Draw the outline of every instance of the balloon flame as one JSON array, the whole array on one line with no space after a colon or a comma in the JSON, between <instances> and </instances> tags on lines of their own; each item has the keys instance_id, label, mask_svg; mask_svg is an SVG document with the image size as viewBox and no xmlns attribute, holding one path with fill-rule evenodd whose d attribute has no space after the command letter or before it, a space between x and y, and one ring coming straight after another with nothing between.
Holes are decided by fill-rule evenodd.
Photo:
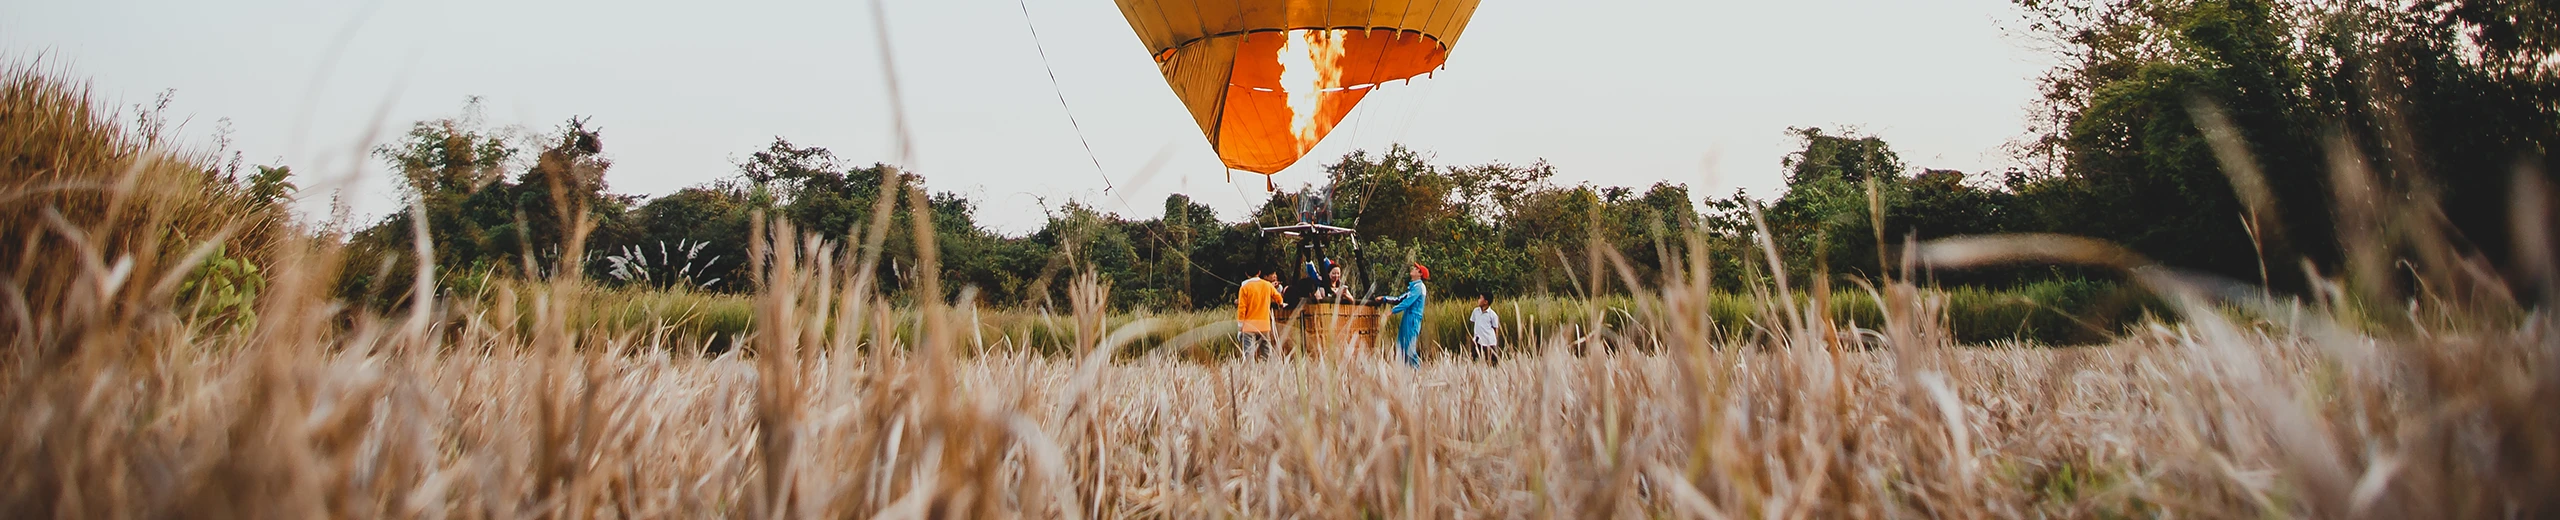
<instances>
[{"instance_id":1,"label":"balloon flame","mask_svg":"<svg viewBox=\"0 0 2560 520\"><path fill-rule=\"evenodd\" d=\"M1291 129L1303 151L1322 138L1325 129L1320 128L1319 115L1322 110L1322 91L1339 85L1341 75L1337 64L1343 52L1332 30L1290 30L1277 56L1281 67L1280 83L1292 113Z\"/></svg>"}]
</instances>

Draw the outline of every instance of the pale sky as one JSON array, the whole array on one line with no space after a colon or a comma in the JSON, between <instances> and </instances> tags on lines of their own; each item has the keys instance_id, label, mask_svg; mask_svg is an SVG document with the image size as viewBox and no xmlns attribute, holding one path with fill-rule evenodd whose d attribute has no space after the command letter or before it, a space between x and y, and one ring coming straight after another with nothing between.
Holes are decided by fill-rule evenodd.
<instances>
[{"instance_id":1,"label":"pale sky","mask_svg":"<svg viewBox=\"0 0 2560 520\"><path fill-rule=\"evenodd\" d=\"M49 67L88 79L102 101L122 107L175 88L170 119L188 121L181 136L207 147L215 120L228 116L251 163L284 162L303 174L304 209L322 212L338 188L361 214L376 215L397 206L384 167L359 153L417 121L457 114L467 96L484 96L490 122L546 130L576 114L603 128L615 192L655 195L733 175L733 163L779 136L833 150L850 163L895 162L894 131L869 2L460 0L425 2L322 0L153 1L131 0L0 0L0 54L15 62L42 55ZM2015 32L2016 11L2004 0L1574 1L1485 0L1442 71L1377 91L1303 161L1276 176L1283 188L1322 180L1320 167L1349 151L1404 143L1450 165L1549 160L1563 183L1644 186L1663 180L1686 183L1699 195L1722 195L1740 187L1768 197L1782 186L1779 161L1792 145L1787 126L1856 127L1887 139L1913 166L1982 172L2013 163L2000 147L2021 135L2036 76L2052 63ZM883 0L915 153L909 164L936 190L959 191L980 204L981 221L1008 234L1034 230L1048 207L1075 199L1137 219L1157 216L1166 193L1185 192L1234 220L1265 195L1260 177L1238 172L1233 183L1110 0L1024 0L1060 86L1054 90L1016 0ZM1063 93L1103 169L1097 172L1058 102ZM1149 179L1138 174L1160 154L1164 167Z\"/></svg>"}]
</instances>

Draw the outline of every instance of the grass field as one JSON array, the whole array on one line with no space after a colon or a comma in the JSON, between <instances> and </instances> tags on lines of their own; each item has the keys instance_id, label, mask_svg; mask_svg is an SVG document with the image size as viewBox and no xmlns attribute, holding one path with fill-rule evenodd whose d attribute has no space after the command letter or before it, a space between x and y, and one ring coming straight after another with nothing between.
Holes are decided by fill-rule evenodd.
<instances>
[{"instance_id":1,"label":"grass field","mask_svg":"<svg viewBox=\"0 0 2560 520\"><path fill-rule=\"evenodd\" d=\"M1970 345L2009 344L2072 346L2101 344L2149 319L2163 318L2161 303L2136 288L2108 282L2039 282L2003 291L1957 287L1946 290L1948 331L1958 343ZM751 295L639 289L615 289L588 293L589 299L576 307L579 326L607 332L643 332L663 329L672 336L705 342L680 345L685 351L719 351L754 327ZM1605 328L1622 331L1644 329L1638 300L1626 297L1580 298L1539 297L1497 300L1492 306L1502 319L1501 343L1511 355L1534 354L1537 340L1553 334L1589 330L1590 317L1596 310ZM1025 309L974 309L969 341L972 351L1022 351L1053 354L1073 349L1074 321L1059 313ZM1123 356L1133 356L1170 345L1183 347L1182 357L1233 356L1231 341L1172 341L1184 332L1230 326L1233 310L1221 309L1115 314L1106 319L1117 325L1148 318L1166 322ZM1467 340L1466 318L1474 302L1463 299L1434 301L1426 313L1420 350L1432 355L1456 355ZM1754 322L1759 305L1753 296L1718 293L1707 312L1722 328L1719 343L1746 343L1769 333L1768 324ZM1832 320L1871 331L1884 320L1874 298L1842 290L1827 300ZM1661 343L1638 332L1631 346L1656 351ZM912 324L914 308L894 310L896 324ZM914 326L899 327L900 342L913 342ZM1383 327L1390 333L1400 325L1390 319Z\"/></svg>"},{"instance_id":2,"label":"grass field","mask_svg":"<svg viewBox=\"0 0 2560 520\"><path fill-rule=\"evenodd\" d=\"M438 294L426 272L405 308L379 315L328 298L342 252L328 238L267 231L257 223L189 221L212 195L172 196L138 179L203 171L91 119L78 91L18 70L0 88L0 143L16 203L0 208L0 276L0 510L18 518L582 517L1682 517L1686 518L1985 517L2546 517L2560 511L2560 390L2552 313L2509 294L2422 232L2384 236L2353 265L2407 267L2343 273L2320 297L2295 301L2150 265L2107 245L2054 237L2006 237L1934 243L1910 253L1934 266L2054 260L2123 268L2177 321L2145 323L2099 347L1975 347L1951 329L1964 294L1887 281L1872 292L1770 287L1766 297L1723 296L1676 272L1612 311L1526 321L1580 325L1521 331L1515 355L1495 365L1439 357L1415 371L1374 358L1238 361L1181 348L1216 340L1218 315L1105 316L1109 285L1080 279L1066 311L1038 318L931 303L896 309L871 290L869 259L813 247L786 228L758 236L760 292L702 317L741 326L736 348L714 358L678 353L710 338L645 317L692 313L688 297L616 294L571 280L513 283L474 299ZM250 278L211 260L220 242L256 248L257 281L218 299L196 289ZM2398 229L2429 229L2428 207L2357 207ZM930 233L918 233L922 294L940 294ZM2550 296L2554 269L2545 257L2525 284ZM1052 348L998 348L1040 334ZM597 300L655 310L598 313ZM1865 319L1836 319L1842 306L1872 308Z\"/></svg>"}]
</instances>

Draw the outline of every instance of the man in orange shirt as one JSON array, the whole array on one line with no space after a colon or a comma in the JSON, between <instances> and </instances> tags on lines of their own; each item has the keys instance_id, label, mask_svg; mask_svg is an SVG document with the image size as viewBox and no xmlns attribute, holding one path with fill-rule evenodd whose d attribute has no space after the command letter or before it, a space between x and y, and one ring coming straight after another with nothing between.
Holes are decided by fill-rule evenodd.
<instances>
[{"instance_id":1,"label":"man in orange shirt","mask_svg":"<svg viewBox=\"0 0 2560 520\"><path fill-rule=\"evenodd\" d=\"M1282 303L1281 291L1275 284L1277 277L1276 272L1264 267L1255 271L1255 277L1249 278L1240 285L1237 306L1237 318L1239 329L1237 338L1240 355L1246 358L1256 357L1264 348L1274 346L1273 305Z\"/></svg>"}]
</instances>

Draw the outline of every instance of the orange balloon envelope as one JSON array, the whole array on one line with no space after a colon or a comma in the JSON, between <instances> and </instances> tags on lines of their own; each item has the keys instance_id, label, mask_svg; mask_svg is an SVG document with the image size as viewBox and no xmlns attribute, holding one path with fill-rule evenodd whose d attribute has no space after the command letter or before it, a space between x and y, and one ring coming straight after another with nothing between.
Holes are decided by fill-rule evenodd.
<instances>
[{"instance_id":1,"label":"orange balloon envelope","mask_svg":"<svg viewBox=\"0 0 2560 520\"><path fill-rule=\"evenodd\" d=\"M1269 175L1294 163L1334 128L1376 84L1427 73L1442 65L1477 6L1478 0L1116 0L1118 5L1227 167Z\"/></svg>"}]
</instances>

